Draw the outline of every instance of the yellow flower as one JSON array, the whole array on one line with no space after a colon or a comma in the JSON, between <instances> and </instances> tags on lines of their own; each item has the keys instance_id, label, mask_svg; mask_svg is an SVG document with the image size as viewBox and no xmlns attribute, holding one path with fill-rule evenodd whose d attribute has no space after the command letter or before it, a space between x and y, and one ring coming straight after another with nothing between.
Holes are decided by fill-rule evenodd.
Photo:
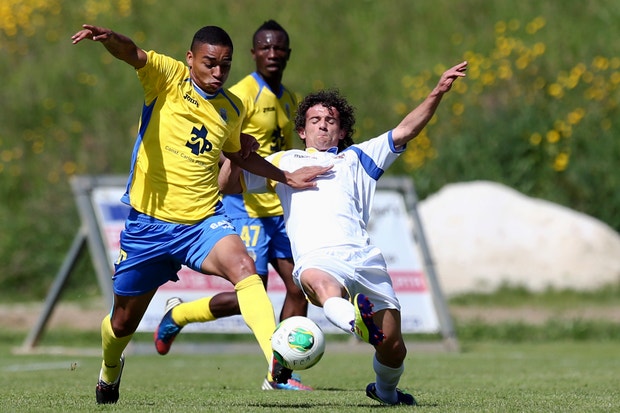
<instances>
[{"instance_id":1,"label":"yellow flower","mask_svg":"<svg viewBox=\"0 0 620 413\"><path fill-rule=\"evenodd\" d=\"M487 86L494 84L496 79L494 74L490 72L485 72L482 76L481 80L484 85Z\"/></svg>"},{"instance_id":2,"label":"yellow flower","mask_svg":"<svg viewBox=\"0 0 620 413\"><path fill-rule=\"evenodd\" d=\"M13 155L12 151L8 150L4 150L0 155L0 160L1 158L2 162L9 162L13 159Z\"/></svg>"},{"instance_id":3,"label":"yellow flower","mask_svg":"<svg viewBox=\"0 0 620 413\"><path fill-rule=\"evenodd\" d=\"M551 130L547 132L546 137L547 141L550 143L557 143L560 139L560 133L556 130Z\"/></svg>"},{"instance_id":4,"label":"yellow flower","mask_svg":"<svg viewBox=\"0 0 620 413\"><path fill-rule=\"evenodd\" d=\"M507 80L511 78L513 74L511 69L508 63L503 63L498 69L498 77L501 79Z\"/></svg>"},{"instance_id":5,"label":"yellow flower","mask_svg":"<svg viewBox=\"0 0 620 413\"><path fill-rule=\"evenodd\" d=\"M63 170L66 175L71 175L75 174L77 170L77 166L75 163L75 162L70 161L63 163Z\"/></svg>"},{"instance_id":6,"label":"yellow flower","mask_svg":"<svg viewBox=\"0 0 620 413\"><path fill-rule=\"evenodd\" d=\"M546 51L546 47L544 43L538 42L536 43L535 43L532 49L533 55L536 56L542 55Z\"/></svg>"},{"instance_id":7,"label":"yellow flower","mask_svg":"<svg viewBox=\"0 0 620 413\"><path fill-rule=\"evenodd\" d=\"M569 124L574 125L578 124L583 118L585 114L585 112L582 108L578 108L568 114L567 116L567 120Z\"/></svg>"},{"instance_id":8,"label":"yellow flower","mask_svg":"<svg viewBox=\"0 0 620 413\"><path fill-rule=\"evenodd\" d=\"M495 33L498 34L502 34L506 32L507 26L505 22L503 21L498 21L495 25Z\"/></svg>"},{"instance_id":9,"label":"yellow flower","mask_svg":"<svg viewBox=\"0 0 620 413\"><path fill-rule=\"evenodd\" d=\"M402 116L403 115L407 113L407 107L404 103L400 102L399 102L394 105L394 109L395 113Z\"/></svg>"},{"instance_id":10,"label":"yellow flower","mask_svg":"<svg viewBox=\"0 0 620 413\"><path fill-rule=\"evenodd\" d=\"M567 168L569 161L569 157L568 153L564 152L560 152L555 158L553 164L553 168L554 170L559 172L563 171Z\"/></svg>"},{"instance_id":11,"label":"yellow flower","mask_svg":"<svg viewBox=\"0 0 620 413\"><path fill-rule=\"evenodd\" d=\"M558 98L562 97L564 92L563 93L563 89L561 85L557 83L554 83L548 86L548 94L553 97Z\"/></svg>"},{"instance_id":12,"label":"yellow flower","mask_svg":"<svg viewBox=\"0 0 620 413\"><path fill-rule=\"evenodd\" d=\"M606 70L609 66L609 61L606 57L602 56L598 56L594 58L592 65L594 68L600 71Z\"/></svg>"},{"instance_id":13,"label":"yellow flower","mask_svg":"<svg viewBox=\"0 0 620 413\"><path fill-rule=\"evenodd\" d=\"M465 108L462 102L457 102L452 105L452 113L453 111L454 115L459 116L463 114L464 112L464 108Z\"/></svg>"},{"instance_id":14,"label":"yellow flower","mask_svg":"<svg viewBox=\"0 0 620 413\"><path fill-rule=\"evenodd\" d=\"M531 22L526 25L525 29L528 34L533 34L535 33L543 27L545 26L546 22L544 18L542 17L537 17Z\"/></svg>"}]
</instances>

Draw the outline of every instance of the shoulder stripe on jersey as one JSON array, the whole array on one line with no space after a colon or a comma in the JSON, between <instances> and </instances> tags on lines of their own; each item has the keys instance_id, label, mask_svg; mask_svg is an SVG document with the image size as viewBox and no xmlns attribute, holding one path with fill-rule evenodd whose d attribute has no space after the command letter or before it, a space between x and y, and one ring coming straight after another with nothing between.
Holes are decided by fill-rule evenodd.
<instances>
[{"instance_id":1,"label":"shoulder stripe on jersey","mask_svg":"<svg viewBox=\"0 0 620 413\"><path fill-rule=\"evenodd\" d=\"M256 95L254 98L253 102L255 105L258 101L261 94L263 90L263 88L268 87L268 86L263 79L257 72L253 72L251 75L257 83L259 87Z\"/></svg>"},{"instance_id":2,"label":"shoulder stripe on jersey","mask_svg":"<svg viewBox=\"0 0 620 413\"><path fill-rule=\"evenodd\" d=\"M228 100L235 111L236 111L237 115L240 115L240 110L234 102L226 93L224 90L225 89L219 89L221 90L217 93L220 93Z\"/></svg>"},{"instance_id":3,"label":"shoulder stripe on jersey","mask_svg":"<svg viewBox=\"0 0 620 413\"><path fill-rule=\"evenodd\" d=\"M284 86L280 84L280 87L278 91L274 91L256 71L251 74L254 79L255 79L259 86L259 92L255 100L256 103L256 101L261 92L263 88L266 88L272 91L275 96L279 99L282 97L284 90Z\"/></svg>"},{"instance_id":4,"label":"shoulder stripe on jersey","mask_svg":"<svg viewBox=\"0 0 620 413\"><path fill-rule=\"evenodd\" d=\"M121 197L122 202L130 205L129 195L131 182L133 181L134 170L138 152L143 140L145 132L150 122L155 105L157 101L157 97L148 105L144 103L141 115L140 126L134 147L132 152L129 175L126 187L126 193Z\"/></svg>"},{"instance_id":5,"label":"shoulder stripe on jersey","mask_svg":"<svg viewBox=\"0 0 620 413\"><path fill-rule=\"evenodd\" d=\"M384 170L378 167L372 158L369 156L358 147L356 146L352 146L346 149L355 152L359 159L362 166L368 175L373 179L377 180L381 177L384 172Z\"/></svg>"}]
</instances>

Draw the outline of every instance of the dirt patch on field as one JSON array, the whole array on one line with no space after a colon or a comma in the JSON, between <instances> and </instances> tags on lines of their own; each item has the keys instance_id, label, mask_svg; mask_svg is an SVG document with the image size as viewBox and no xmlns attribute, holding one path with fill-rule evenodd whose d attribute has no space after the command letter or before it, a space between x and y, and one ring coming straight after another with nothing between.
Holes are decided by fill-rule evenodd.
<instances>
[{"instance_id":1,"label":"dirt patch on field","mask_svg":"<svg viewBox=\"0 0 620 413\"><path fill-rule=\"evenodd\" d=\"M60 303L56 305L48 319L46 325L47 329L56 328L64 328L78 330L99 330L101 321L105 315L110 310L101 302L91 302L86 305L70 303ZM6 328L20 331L29 330L35 326L43 316L44 304L36 303L29 303L25 304L0 305L0 328Z\"/></svg>"},{"instance_id":2,"label":"dirt patch on field","mask_svg":"<svg viewBox=\"0 0 620 413\"><path fill-rule=\"evenodd\" d=\"M526 324L541 325L550 320L602 320L620 323L620 306L612 307L593 307L571 310L554 310L528 307L516 308L495 307L453 306L449 309L456 321L468 322L477 320L491 325L504 322L521 322Z\"/></svg>"},{"instance_id":3,"label":"dirt patch on field","mask_svg":"<svg viewBox=\"0 0 620 413\"><path fill-rule=\"evenodd\" d=\"M582 320L605 320L620 323L620 306L610 306L592 307L565 311L526 307L520 308L461 306L451 306L450 311L455 322L462 322L479 321L491 324L506 322L520 322L537 325L543 324L551 319ZM60 328L89 331L87 330L98 331L102 319L110 309L101 301L94 301L86 304L64 303L59 303L54 310L48 320L46 325L47 329ZM33 328L42 316L43 312L43 304L37 303L27 303L29 304L0 305L0 328L22 331L27 331Z\"/></svg>"}]
</instances>

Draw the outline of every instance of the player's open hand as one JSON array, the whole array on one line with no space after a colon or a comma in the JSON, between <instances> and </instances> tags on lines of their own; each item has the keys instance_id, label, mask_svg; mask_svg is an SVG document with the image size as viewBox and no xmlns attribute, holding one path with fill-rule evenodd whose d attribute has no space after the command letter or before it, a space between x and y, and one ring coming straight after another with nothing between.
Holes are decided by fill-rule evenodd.
<instances>
[{"instance_id":1,"label":"player's open hand","mask_svg":"<svg viewBox=\"0 0 620 413\"><path fill-rule=\"evenodd\" d=\"M451 88L453 83L457 78L466 76L466 71L468 63L467 61L464 61L454 66L443 73L436 87L436 90L441 93L447 93Z\"/></svg>"},{"instance_id":2,"label":"player's open hand","mask_svg":"<svg viewBox=\"0 0 620 413\"><path fill-rule=\"evenodd\" d=\"M315 178L328 174L333 165L327 166L311 166L303 167L293 172L284 172L287 179L286 184L296 189L306 189L316 187Z\"/></svg>"},{"instance_id":3,"label":"player's open hand","mask_svg":"<svg viewBox=\"0 0 620 413\"><path fill-rule=\"evenodd\" d=\"M112 30L91 25L83 24L83 29L78 32L71 37L73 45L85 39L89 39L95 41L104 41L110 38L112 34Z\"/></svg>"}]
</instances>

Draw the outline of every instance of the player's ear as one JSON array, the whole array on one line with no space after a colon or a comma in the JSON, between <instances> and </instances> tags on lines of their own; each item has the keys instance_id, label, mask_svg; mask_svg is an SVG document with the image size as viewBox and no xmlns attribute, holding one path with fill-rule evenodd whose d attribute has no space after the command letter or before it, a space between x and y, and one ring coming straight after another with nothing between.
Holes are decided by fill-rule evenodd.
<instances>
[{"instance_id":1,"label":"player's ear","mask_svg":"<svg viewBox=\"0 0 620 413\"><path fill-rule=\"evenodd\" d=\"M186 54L186 60L187 64L190 69L192 68L193 60L193 55L190 49Z\"/></svg>"},{"instance_id":2,"label":"player's ear","mask_svg":"<svg viewBox=\"0 0 620 413\"><path fill-rule=\"evenodd\" d=\"M299 136L302 141L305 141L306 137L305 133L305 129L300 129L302 128L298 129L297 128L297 132Z\"/></svg>"}]
</instances>

